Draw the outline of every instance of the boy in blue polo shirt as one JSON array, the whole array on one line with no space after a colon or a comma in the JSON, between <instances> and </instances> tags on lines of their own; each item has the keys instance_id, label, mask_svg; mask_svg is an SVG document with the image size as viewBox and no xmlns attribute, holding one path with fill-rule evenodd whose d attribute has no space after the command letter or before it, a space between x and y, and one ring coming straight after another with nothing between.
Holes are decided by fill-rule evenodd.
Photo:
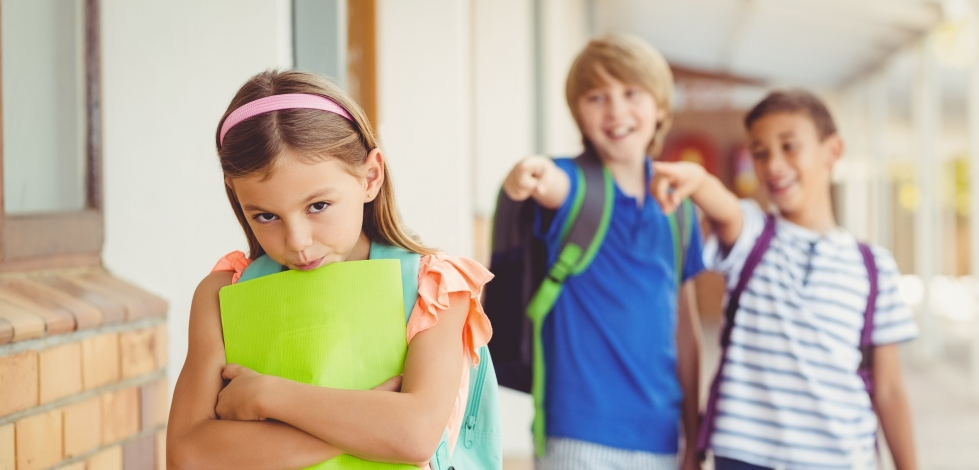
<instances>
[{"instance_id":1,"label":"boy in blue polo shirt","mask_svg":"<svg viewBox=\"0 0 979 470\"><path fill-rule=\"evenodd\" d=\"M667 217L647 192L652 178L651 156L658 154L671 122L672 75L666 61L647 44L633 36L611 35L590 42L573 63L566 83L566 97L587 149L593 151L615 179L614 204L608 231L596 256L585 272L569 277L543 327L542 337L546 367L544 403L547 441L546 455L536 461L538 469L677 469L680 421L688 444L682 458L684 469L700 468L695 451L699 379L699 333L695 310L685 301L679 310L672 234ZM554 262L560 245L561 231L579 188L573 160L530 157L517 164L504 182L504 191L515 201L532 197L538 203L538 235L546 244L550 263ZM695 223L681 278L685 282L702 270L701 236ZM688 301L693 289L687 284L681 291Z\"/></svg>"}]
</instances>

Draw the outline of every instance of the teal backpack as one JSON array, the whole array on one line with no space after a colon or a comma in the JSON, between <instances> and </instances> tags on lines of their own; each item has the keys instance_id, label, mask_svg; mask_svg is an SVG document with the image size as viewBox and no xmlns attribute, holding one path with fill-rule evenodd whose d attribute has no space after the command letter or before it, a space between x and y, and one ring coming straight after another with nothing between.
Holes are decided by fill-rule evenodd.
<instances>
[{"instance_id":1,"label":"teal backpack","mask_svg":"<svg viewBox=\"0 0 979 470\"><path fill-rule=\"evenodd\" d=\"M432 470L489 470L502 468L502 453L496 375L490 352L487 347L479 348L480 365L470 369L469 395L462 424L454 451L449 455L448 430L444 431L441 441L430 461ZM371 243L370 259L397 259L401 262L402 283L407 321L418 298L418 273L421 256L394 246ZM266 275L282 272L285 268L264 254L251 263L242 274L238 282L242 282Z\"/></svg>"},{"instance_id":2,"label":"teal backpack","mask_svg":"<svg viewBox=\"0 0 979 470\"><path fill-rule=\"evenodd\" d=\"M544 322L561 293L566 279L586 270L601 247L611 220L614 204L615 184L611 173L592 152L587 151L574 159L578 189L562 229L562 239L556 261L548 267L546 245L533 234L538 207L532 198L522 201L512 201L501 189L493 221L491 271L495 276L493 282L488 285L483 299L485 311L494 327L494 336L488 347L497 361L496 371L499 385L533 395L535 414L532 428L536 455L543 458L546 450L545 383L545 361L541 335ZM672 234L677 288L681 284L684 259L696 217L691 202L686 198L677 210L668 216ZM545 217L554 215L546 211Z\"/></svg>"}]
</instances>

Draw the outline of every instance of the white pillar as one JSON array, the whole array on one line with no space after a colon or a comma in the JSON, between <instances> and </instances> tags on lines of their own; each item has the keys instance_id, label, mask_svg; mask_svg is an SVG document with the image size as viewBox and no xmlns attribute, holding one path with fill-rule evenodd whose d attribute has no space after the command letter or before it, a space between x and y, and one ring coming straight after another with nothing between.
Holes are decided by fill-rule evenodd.
<instances>
[{"instance_id":1,"label":"white pillar","mask_svg":"<svg viewBox=\"0 0 979 470\"><path fill-rule=\"evenodd\" d=\"M979 60L972 65L969 74L968 103L968 141L970 196L969 206L970 268L971 275L979 280ZM973 335L971 347L971 381L973 396L979 400L979 316L973 320ZM974 295L979 295L976 291Z\"/></svg>"},{"instance_id":2,"label":"white pillar","mask_svg":"<svg viewBox=\"0 0 979 470\"><path fill-rule=\"evenodd\" d=\"M921 337L917 343L918 359L937 360L941 351L941 341L940 326L930 307L931 292L930 284L935 274L936 266L939 219L936 215L936 167L938 163L939 134L941 117L939 83L936 76L936 66L930 50L924 43L917 47L917 69L915 78L912 108L914 129L917 145L915 181L919 195L918 207L915 213L914 228L914 249L915 271L924 284L924 293L918 313Z\"/></svg>"},{"instance_id":3,"label":"white pillar","mask_svg":"<svg viewBox=\"0 0 979 470\"><path fill-rule=\"evenodd\" d=\"M889 159L887 151L887 136L889 125L888 92L888 75L886 70L871 78L868 90L868 131L871 167L869 184L871 192L872 221L870 239L874 242L889 249L893 248L891 211L893 210L891 203L891 190L889 178Z\"/></svg>"},{"instance_id":4,"label":"white pillar","mask_svg":"<svg viewBox=\"0 0 979 470\"><path fill-rule=\"evenodd\" d=\"M378 0L377 5L377 44L378 130L395 185L400 210L408 226L419 234L425 243L455 255L471 256L473 246L472 133L471 54L472 26L471 1L433 0L406 2L399 0Z\"/></svg>"}]
</instances>

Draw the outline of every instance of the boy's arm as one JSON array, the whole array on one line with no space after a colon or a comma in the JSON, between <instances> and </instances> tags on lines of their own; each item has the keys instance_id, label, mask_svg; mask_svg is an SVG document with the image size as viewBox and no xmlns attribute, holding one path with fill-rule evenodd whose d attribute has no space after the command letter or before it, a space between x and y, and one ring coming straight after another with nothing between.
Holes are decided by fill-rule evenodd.
<instances>
[{"instance_id":1,"label":"boy's arm","mask_svg":"<svg viewBox=\"0 0 979 470\"><path fill-rule=\"evenodd\" d=\"M701 469L696 447L699 429L700 357L702 338L693 280L683 283L678 300L678 318L676 339L677 349L677 374L683 393L681 416L684 434L685 444L681 470L697 470Z\"/></svg>"},{"instance_id":2,"label":"boy's arm","mask_svg":"<svg viewBox=\"0 0 979 470\"><path fill-rule=\"evenodd\" d=\"M570 191L570 178L551 159L543 156L531 156L518 163L510 172L504 182L503 189L510 198L516 201L523 201L532 196L541 207L553 210L559 209L566 199Z\"/></svg>"},{"instance_id":3,"label":"boy's arm","mask_svg":"<svg viewBox=\"0 0 979 470\"><path fill-rule=\"evenodd\" d=\"M218 469L277 468L299 468L325 461L343 453L335 447L307 433L286 424L268 421L264 422L227 421L217 419L215 408L218 394L223 386L221 375L225 362L222 332L219 313L218 292L221 287L230 284L231 273L213 273L203 280L195 293L191 307L188 350L186 361L175 386L167 433L167 467L171 469L196 468Z\"/></svg>"},{"instance_id":4,"label":"boy's arm","mask_svg":"<svg viewBox=\"0 0 979 470\"><path fill-rule=\"evenodd\" d=\"M704 213L710 222L719 242L722 247L729 248L737 241L743 226L743 215L736 196L732 193L715 177L707 172L702 166L687 162L653 162L654 175L650 190L667 214L673 212L685 198L689 197Z\"/></svg>"},{"instance_id":5,"label":"boy's arm","mask_svg":"<svg viewBox=\"0 0 979 470\"><path fill-rule=\"evenodd\" d=\"M910 409L901 374L897 344L875 347L873 354L873 373L874 385L873 402L897 470L912 470L917 469L916 451L913 436Z\"/></svg>"}]
</instances>

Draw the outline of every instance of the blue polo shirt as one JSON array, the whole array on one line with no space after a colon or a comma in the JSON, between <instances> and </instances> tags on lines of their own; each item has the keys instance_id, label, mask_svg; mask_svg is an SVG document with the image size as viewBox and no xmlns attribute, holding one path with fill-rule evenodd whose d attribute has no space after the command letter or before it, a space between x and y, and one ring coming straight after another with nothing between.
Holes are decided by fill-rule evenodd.
<instances>
[{"instance_id":1,"label":"blue polo shirt","mask_svg":"<svg viewBox=\"0 0 979 470\"><path fill-rule=\"evenodd\" d=\"M542 334L546 365L546 427L548 436L571 438L617 448L664 454L677 452L682 391L676 373L676 325L677 295L673 241L668 219L654 199L648 193L642 207L616 185L613 214L605 240L590 266L581 274L569 277L552 311L546 318ZM547 226L542 228L542 213L537 211L537 234L547 245L549 264L556 259L562 228L578 189L575 165L571 159L559 159L554 162L569 175L571 186L569 195ZM690 244L685 257L683 280L688 279L703 270L701 233L695 222ZM647 181L651 176L651 165L646 161Z\"/></svg>"}]
</instances>

